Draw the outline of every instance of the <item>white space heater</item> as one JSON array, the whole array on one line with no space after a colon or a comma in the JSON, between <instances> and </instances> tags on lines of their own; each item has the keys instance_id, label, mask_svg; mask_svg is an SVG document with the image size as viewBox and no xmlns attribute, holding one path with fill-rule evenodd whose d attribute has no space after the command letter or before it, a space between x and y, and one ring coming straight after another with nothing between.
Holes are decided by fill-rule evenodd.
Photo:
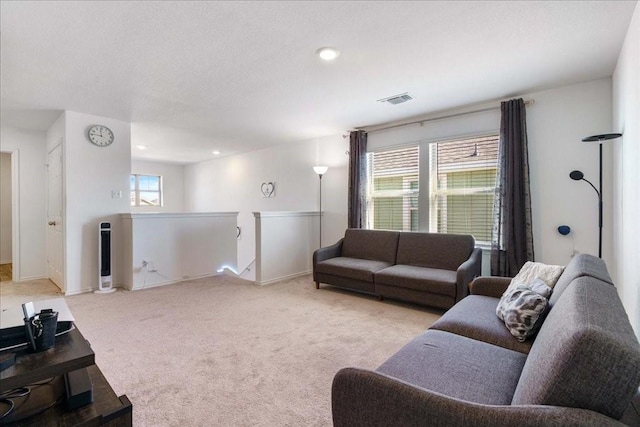
<instances>
[{"instance_id":1,"label":"white space heater","mask_svg":"<svg viewBox=\"0 0 640 427\"><path fill-rule=\"evenodd\" d=\"M98 237L98 255L99 285L99 289L94 292L99 293L108 293L113 292L116 290L113 286L112 265L111 231L111 226L109 222L102 222L99 224Z\"/></svg>"}]
</instances>

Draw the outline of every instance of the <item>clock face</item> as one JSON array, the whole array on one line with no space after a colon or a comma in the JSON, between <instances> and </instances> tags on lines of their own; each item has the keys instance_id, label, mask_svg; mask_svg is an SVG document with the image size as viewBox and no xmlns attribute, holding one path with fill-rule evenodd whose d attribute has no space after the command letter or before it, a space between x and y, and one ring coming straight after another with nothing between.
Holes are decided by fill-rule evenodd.
<instances>
[{"instance_id":1,"label":"clock face","mask_svg":"<svg viewBox=\"0 0 640 427\"><path fill-rule=\"evenodd\" d=\"M114 135L112 131L108 128L104 126L100 125L95 125L90 128L88 132L88 137L90 141L94 144L98 146L104 147L110 145L114 140Z\"/></svg>"}]
</instances>

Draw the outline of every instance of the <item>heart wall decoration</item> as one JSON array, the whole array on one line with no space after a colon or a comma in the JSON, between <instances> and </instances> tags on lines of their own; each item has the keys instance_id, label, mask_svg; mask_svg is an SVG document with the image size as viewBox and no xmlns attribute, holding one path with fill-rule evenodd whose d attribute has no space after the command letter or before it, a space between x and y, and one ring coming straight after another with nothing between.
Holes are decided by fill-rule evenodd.
<instances>
[{"instance_id":1,"label":"heart wall decoration","mask_svg":"<svg viewBox=\"0 0 640 427\"><path fill-rule=\"evenodd\" d=\"M260 188L263 195L263 197L268 198L275 197L275 183L273 182L265 182L263 183L262 183Z\"/></svg>"}]
</instances>

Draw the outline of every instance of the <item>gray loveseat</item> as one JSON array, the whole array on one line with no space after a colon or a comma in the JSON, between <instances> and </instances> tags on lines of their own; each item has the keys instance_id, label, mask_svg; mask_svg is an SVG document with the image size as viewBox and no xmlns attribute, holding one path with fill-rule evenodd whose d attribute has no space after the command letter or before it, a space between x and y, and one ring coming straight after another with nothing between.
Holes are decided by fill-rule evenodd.
<instances>
[{"instance_id":1,"label":"gray loveseat","mask_svg":"<svg viewBox=\"0 0 640 427\"><path fill-rule=\"evenodd\" d=\"M375 371L347 367L336 374L331 392L334 426L394 426L441 425L464 426L539 426L546 425L569 426L597 426L618 425L640 384L640 347L603 261L592 256L582 254L574 257L561 275L549 300L552 308L534 339L521 343L511 336L495 313L499 298L509 283L509 278L477 278L471 285L471 295L459 302L428 329L388 359Z\"/></svg>"},{"instance_id":2,"label":"gray loveseat","mask_svg":"<svg viewBox=\"0 0 640 427\"><path fill-rule=\"evenodd\" d=\"M313 257L313 276L317 289L323 283L377 295L381 298L387 297L442 308L449 308L468 295L468 285L476 276L480 275L481 265L481 250L475 247L474 237L467 235L441 234L355 229L347 229L344 238L333 245L315 251Z\"/></svg>"}]
</instances>

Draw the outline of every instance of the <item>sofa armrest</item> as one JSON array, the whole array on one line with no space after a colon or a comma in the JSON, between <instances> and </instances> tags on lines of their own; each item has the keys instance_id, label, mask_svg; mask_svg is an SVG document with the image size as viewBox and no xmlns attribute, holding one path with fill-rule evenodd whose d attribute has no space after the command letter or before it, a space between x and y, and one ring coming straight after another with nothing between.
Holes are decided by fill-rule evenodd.
<instances>
[{"instance_id":1,"label":"sofa armrest","mask_svg":"<svg viewBox=\"0 0 640 427\"><path fill-rule=\"evenodd\" d=\"M455 301L458 302L469 294L468 286L473 281L475 277L481 275L482 254L482 250L479 248L474 248L469 258L457 268L457 282L456 297Z\"/></svg>"},{"instance_id":2,"label":"sofa armrest","mask_svg":"<svg viewBox=\"0 0 640 427\"><path fill-rule=\"evenodd\" d=\"M330 246L325 247L317 249L313 254L312 264L313 268L313 278L316 282L316 269L317 263L328 259L341 256L342 251L342 247L344 239L342 238L336 243Z\"/></svg>"},{"instance_id":3,"label":"sofa armrest","mask_svg":"<svg viewBox=\"0 0 640 427\"><path fill-rule=\"evenodd\" d=\"M477 277L470 285L470 295L481 295L499 298L501 297L511 282L512 278L508 277L488 276Z\"/></svg>"},{"instance_id":4,"label":"sofa armrest","mask_svg":"<svg viewBox=\"0 0 640 427\"><path fill-rule=\"evenodd\" d=\"M429 425L468 426L541 426L545 425L572 426L622 426L623 424L601 414L583 409L542 405L502 406L477 404L460 400L414 386L377 372L354 368L346 368L339 371L334 378L332 389L332 410L334 427L418 426Z\"/></svg>"}]
</instances>

